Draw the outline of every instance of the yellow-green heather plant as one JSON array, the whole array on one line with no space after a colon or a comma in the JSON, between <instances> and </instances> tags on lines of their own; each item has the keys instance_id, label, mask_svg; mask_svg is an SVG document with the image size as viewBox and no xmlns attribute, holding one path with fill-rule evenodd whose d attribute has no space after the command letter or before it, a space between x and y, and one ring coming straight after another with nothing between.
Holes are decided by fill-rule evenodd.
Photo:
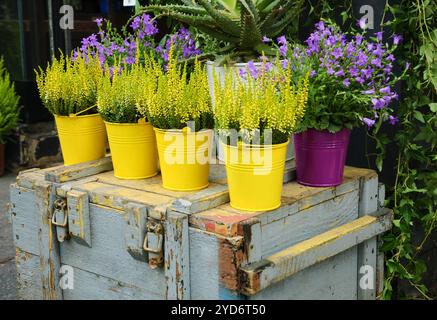
<instances>
[{"instance_id":1,"label":"yellow-green heather plant","mask_svg":"<svg viewBox=\"0 0 437 320\"><path fill-rule=\"evenodd\" d=\"M256 132L260 133L260 142L264 143L264 130L272 130L272 144L285 143L296 128L304 116L308 98L309 75L294 82L290 67L283 69L279 62L274 71L265 72L265 66L260 70L259 75L254 75L250 72L244 73L228 72L223 84L216 76L215 80L214 115L216 128L224 135L230 133L229 129L233 129L243 133L243 138L250 143Z\"/></svg>"},{"instance_id":2,"label":"yellow-green heather plant","mask_svg":"<svg viewBox=\"0 0 437 320\"><path fill-rule=\"evenodd\" d=\"M136 63L130 66L118 64L113 68L109 68L100 82L98 88L98 99L97 103L99 112L105 121L115 123L136 123L143 118L147 119L147 112L143 113L138 112L142 106L149 104L156 99L156 73L155 62L148 57L144 57L144 63Z\"/></svg>"},{"instance_id":3,"label":"yellow-green heather plant","mask_svg":"<svg viewBox=\"0 0 437 320\"><path fill-rule=\"evenodd\" d=\"M155 64L149 64L153 69L156 76L156 87L151 83L143 87L143 89L140 93L137 102L137 107L142 116L148 118L154 127L161 129L184 129L189 121L194 121L196 130L204 129L213 127L213 121L211 103L211 99L209 93L207 76L204 68L199 61L195 60L194 70L188 74L186 65L181 66L173 56L173 49L171 48L169 55L169 60L166 71L162 69L162 66Z\"/></svg>"},{"instance_id":4,"label":"yellow-green heather plant","mask_svg":"<svg viewBox=\"0 0 437 320\"><path fill-rule=\"evenodd\" d=\"M46 108L53 114L62 116L66 116L83 112L81 115L97 113L95 107L97 99L97 85L102 75L102 70L99 60L91 56L81 57L80 56L73 60L71 56L64 56L62 53L59 59L53 58L53 61L47 67L45 71L40 68L36 72L36 80L42 101Z\"/></svg>"}]
</instances>

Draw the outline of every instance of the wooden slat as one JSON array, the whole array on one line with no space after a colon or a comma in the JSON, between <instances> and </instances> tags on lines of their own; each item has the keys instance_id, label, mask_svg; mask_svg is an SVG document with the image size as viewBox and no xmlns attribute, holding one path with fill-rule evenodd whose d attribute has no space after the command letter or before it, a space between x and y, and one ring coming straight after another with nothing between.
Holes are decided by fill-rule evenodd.
<instances>
[{"instance_id":1,"label":"wooden slat","mask_svg":"<svg viewBox=\"0 0 437 320\"><path fill-rule=\"evenodd\" d=\"M165 248L164 252L165 256L165 271L167 286L167 299L172 300L189 300L191 297L190 268L189 236L188 217L184 214L169 212L165 224Z\"/></svg>"},{"instance_id":2,"label":"wooden slat","mask_svg":"<svg viewBox=\"0 0 437 320\"><path fill-rule=\"evenodd\" d=\"M38 238L39 242L40 272L43 294L43 298L47 300L62 300L63 298L62 290L59 286L59 281L60 257L59 244L57 240L56 228L51 224L51 220L53 212L53 206L55 198L55 188L51 183L45 182L41 182L35 186L36 206L36 212L39 217L40 221Z\"/></svg>"},{"instance_id":3,"label":"wooden slat","mask_svg":"<svg viewBox=\"0 0 437 320\"><path fill-rule=\"evenodd\" d=\"M282 193L282 205L279 209L267 212L252 212L242 211L234 209L227 203L214 208L190 215L190 225L206 231L220 234L226 236L235 236L238 229L238 225L253 218L259 219L262 226L285 218L300 211L311 208L329 200L331 200L359 189L361 179L369 179L377 176L375 172L371 170L346 167L344 182L340 186L328 188L316 188L299 185L297 182L291 182L284 185Z\"/></svg>"},{"instance_id":4,"label":"wooden slat","mask_svg":"<svg viewBox=\"0 0 437 320\"><path fill-rule=\"evenodd\" d=\"M45 179L50 182L59 183L63 183L87 177L101 173L107 171L111 171L113 167L111 158L107 157L99 160L94 161L71 166L64 166L50 169L45 172Z\"/></svg>"},{"instance_id":5,"label":"wooden slat","mask_svg":"<svg viewBox=\"0 0 437 320\"><path fill-rule=\"evenodd\" d=\"M376 296L376 258L378 249L376 236L358 245L357 282L357 295L359 300L375 300ZM370 175L361 177L360 182L359 216L362 217L368 215L377 215L379 207L378 202L379 192L378 175Z\"/></svg>"},{"instance_id":6,"label":"wooden slat","mask_svg":"<svg viewBox=\"0 0 437 320\"><path fill-rule=\"evenodd\" d=\"M247 295L253 295L273 284L283 280L313 265L321 262L380 234L391 228L392 215L391 211L387 211L387 213L379 218L371 216L366 216L300 243L271 256L261 262L249 265L240 269L242 282L242 292Z\"/></svg>"}]
</instances>

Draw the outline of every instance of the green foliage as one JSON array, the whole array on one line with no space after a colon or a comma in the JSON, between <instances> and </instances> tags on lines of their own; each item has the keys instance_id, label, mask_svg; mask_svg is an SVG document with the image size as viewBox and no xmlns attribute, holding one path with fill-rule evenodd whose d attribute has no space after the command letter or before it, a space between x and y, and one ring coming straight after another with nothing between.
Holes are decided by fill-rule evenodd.
<instances>
[{"instance_id":1,"label":"green foliage","mask_svg":"<svg viewBox=\"0 0 437 320\"><path fill-rule=\"evenodd\" d=\"M191 1L186 0L180 5L153 5L142 7L138 10L137 15L147 12L154 12L157 17L166 16L196 28L200 31L218 40L228 43L227 47L215 53L220 56L219 61L229 60L242 57L249 59L264 54L274 55L275 53L271 48L262 42L263 35L272 38L282 34L289 25L298 23L300 13L304 4L305 0L277 0L273 1L265 0L215 0L211 2L206 0Z\"/></svg>"},{"instance_id":2,"label":"green foliage","mask_svg":"<svg viewBox=\"0 0 437 320\"><path fill-rule=\"evenodd\" d=\"M14 84L10 81L10 77L7 71L4 66L4 62L3 58L0 58L0 143L2 144L6 142L5 140L7 136L16 126L18 122L19 118L19 107L18 109L19 97L15 93Z\"/></svg>"},{"instance_id":3,"label":"green foliage","mask_svg":"<svg viewBox=\"0 0 437 320\"><path fill-rule=\"evenodd\" d=\"M389 204L394 207L395 215L394 229L385 238L384 250L391 255L387 262L387 277L385 282L384 297L388 299L392 297L392 282L396 279L403 279L416 289L419 295L426 299L430 299L428 290L422 282L422 277L427 268L426 264L419 259L419 255L432 234L436 232L437 222L437 72L437 1L433 0L421 1L404 1L392 6L386 5L386 13L394 16L387 20L385 24L397 32L403 33L406 40L403 46L403 60L411 62L413 68L403 84L401 104L398 111L401 121L401 126L394 139L399 148L396 183ZM420 240L418 245L414 244L413 235L418 224L424 235Z\"/></svg>"},{"instance_id":4,"label":"green foliage","mask_svg":"<svg viewBox=\"0 0 437 320\"><path fill-rule=\"evenodd\" d=\"M145 58L143 63L137 63L129 67L124 64L118 64L113 68L108 68L98 86L98 95L97 102L98 110L104 120L108 122L117 123L136 123L143 117L138 111L138 105L141 99L153 99L156 94L154 89L156 80L156 77L151 67L152 60Z\"/></svg>"},{"instance_id":5,"label":"green foliage","mask_svg":"<svg viewBox=\"0 0 437 320\"><path fill-rule=\"evenodd\" d=\"M36 79L41 99L44 105L52 114L64 116L80 113L83 115L96 113L97 89L97 85L102 75L102 71L99 60L91 56L84 57L80 56L73 61L71 57L62 55L59 59L54 58L52 62L47 67L45 71L40 68L36 72Z\"/></svg>"},{"instance_id":6,"label":"green foliage","mask_svg":"<svg viewBox=\"0 0 437 320\"><path fill-rule=\"evenodd\" d=\"M154 80L149 82L139 94L137 98L137 105L138 111L152 123L154 127L161 129L182 129L188 126L188 122L193 121L195 124L195 130L210 128L213 126L212 119L211 98L209 92L208 82L205 68L196 60L194 64L194 70L188 75L186 63L183 65L179 64L173 53L174 48L172 46L169 53L169 61L165 72L159 64L150 64L151 69L150 73L154 75Z\"/></svg>"},{"instance_id":7,"label":"green foliage","mask_svg":"<svg viewBox=\"0 0 437 320\"><path fill-rule=\"evenodd\" d=\"M401 121L393 138L389 137L377 129L374 136L379 150L376 163L381 170L385 154L385 146L394 142L398 147L395 185L390 188L386 206L394 207L395 217L393 230L384 237L383 249L387 254L385 284L382 298L389 299L394 298L393 285L396 280L403 279L415 289L420 297L431 300L428 289L423 283L423 276L428 266L419 257L431 235L435 234L437 225L437 68L437 1L433 0L414 1L402 0L395 5L386 4L383 24L391 28L393 32L404 35L404 42L396 52L401 64L409 61L413 67L401 85L400 104L396 114ZM351 30L355 29L357 18L352 14L352 0L342 0L335 4L328 0L316 1L311 0L310 15L308 20L311 25L321 17L335 19L340 18L344 29ZM424 234L417 245L413 238L418 227Z\"/></svg>"},{"instance_id":8,"label":"green foliage","mask_svg":"<svg viewBox=\"0 0 437 320\"><path fill-rule=\"evenodd\" d=\"M266 71L266 63L262 67L259 76L254 77L249 70L243 75L238 72L227 72L223 85L221 79L216 77L214 83L215 100L214 113L216 126L225 136L232 129L243 134L243 139L248 142L253 142L253 138L260 134L260 143L269 143L264 138L264 130L272 130L272 144L284 143L289 139L290 135L298 126L304 115L308 99L309 73L296 81L293 81L291 66L285 69L281 67L279 59L277 59L276 71Z\"/></svg>"}]
</instances>

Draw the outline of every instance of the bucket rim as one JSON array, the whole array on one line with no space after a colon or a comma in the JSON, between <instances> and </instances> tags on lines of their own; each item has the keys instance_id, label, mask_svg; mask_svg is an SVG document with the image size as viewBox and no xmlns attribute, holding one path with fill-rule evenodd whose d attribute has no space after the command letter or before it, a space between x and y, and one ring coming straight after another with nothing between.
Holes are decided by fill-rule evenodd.
<instances>
[{"instance_id":1,"label":"bucket rim","mask_svg":"<svg viewBox=\"0 0 437 320\"><path fill-rule=\"evenodd\" d=\"M226 148L233 149L243 149L244 146L247 149L253 149L257 148L260 149L264 149L267 147L273 149L273 150L280 149L289 145L290 143L290 139L288 139L288 141L284 143L279 144L265 145L249 145L241 143L237 143L239 144L237 146L233 146L226 144L222 141L219 142Z\"/></svg>"},{"instance_id":2,"label":"bucket rim","mask_svg":"<svg viewBox=\"0 0 437 320\"><path fill-rule=\"evenodd\" d=\"M146 126L151 126L151 124L150 122L146 122L128 123L124 123L114 122L104 121L105 124L110 126L129 127Z\"/></svg>"},{"instance_id":3,"label":"bucket rim","mask_svg":"<svg viewBox=\"0 0 437 320\"><path fill-rule=\"evenodd\" d=\"M56 118L63 119L75 119L79 118L80 119L96 117L101 117L100 113L94 113L96 114L85 115L69 116L55 115L57 114L52 115Z\"/></svg>"},{"instance_id":4,"label":"bucket rim","mask_svg":"<svg viewBox=\"0 0 437 320\"><path fill-rule=\"evenodd\" d=\"M213 129L203 129L199 131L194 131L187 132L182 130L184 129L161 129L154 127L153 128L155 132L171 134L178 135L188 135L206 133L212 133L213 131Z\"/></svg>"}]
</instances>

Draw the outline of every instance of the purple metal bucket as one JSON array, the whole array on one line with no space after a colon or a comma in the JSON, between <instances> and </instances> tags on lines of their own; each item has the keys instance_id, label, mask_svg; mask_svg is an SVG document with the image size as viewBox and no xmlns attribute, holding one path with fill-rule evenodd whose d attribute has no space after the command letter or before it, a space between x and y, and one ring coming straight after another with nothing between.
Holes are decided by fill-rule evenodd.
<instances>
[{"instance_id":1,"label":"purple metal bucket","mask_svg":"<svg viewBox=\"0 0 437 320\"><path fill-rule=\"evenodd\" d=\"M351 132L348 128L334 134L325 131L319 131L310 129L302 133L294 135L296 164L297 178L298 183L309 186L318 187L327 187L340 185L343 181L343 176L349 142Z\"/></svg>"}]
</instances>

